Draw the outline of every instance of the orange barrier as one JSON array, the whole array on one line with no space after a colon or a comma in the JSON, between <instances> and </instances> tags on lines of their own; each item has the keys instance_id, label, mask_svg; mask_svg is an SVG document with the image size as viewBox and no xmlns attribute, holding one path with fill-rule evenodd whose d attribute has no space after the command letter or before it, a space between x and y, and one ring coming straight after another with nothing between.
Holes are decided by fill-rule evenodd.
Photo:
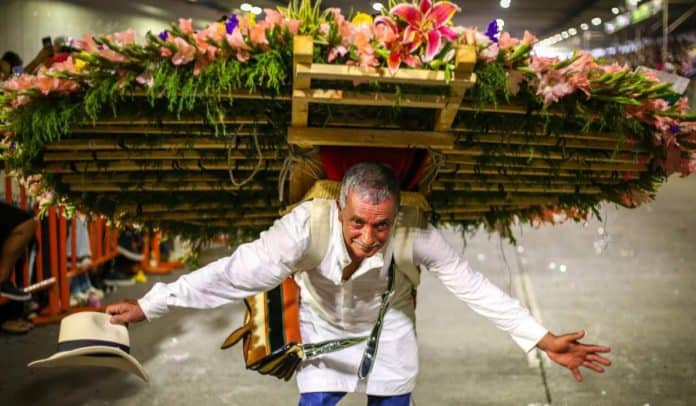
<instances>
[{"instance_id":1,"label":"orange barrier","mask_svg":"<svg viewBox=\"0 0 696 406\"><path fill-rule=\"evenodd\" d=\"M174 261L160 261L160 251L161 233L156 231L150 231L148 232L144 232L143 239L143 258L140 263L138 269L150 274L166 274L170 273L174 270L185 266L184 262Z\"/></svg>"},{"instance_id":2,"label":"orange barrier","mask_svg":"<svg viewBox=\"0 0 696 406\"><path fill-rule=\"evenodd\" d=\"M100 217L90 220L88 228L92 257L90 266L78 267L76 251L77 251L76 232L71 233L70 242L67 241L67 224L70 220L73 231L76 226L75 217L67 220L62 209L50 208L47 215L48 230L44 230L40 222L36 230L37 248L35 265L37 283L26 285L30 278L28 252L26 252L23 270L23 279L26 286L18 286L26 292L48 291L48 305L42 309L37 317L31 321L35 324L44 324L58 321L67 314L85 310L100 310L93 307L70 307L70 279L80 274L95 269L118 255L118 230L106 224L106 218ZM13 180L5 175L5 199L9 204L13 204ZM26 210L27 206L26 190L19 186L20 207ZM43 255L49 255L50 261L50 269L44 269ZM43 235L48 232L48 246L44 246ZM71 259L67 257L67 243L70 243ZM0 305L8 302L6 298L0 297ZM38 213L38 207L34 206L34 212ZM50 276L45 278L46 272L50 272ZM15 273L12 277L16 283Z\"/></svg>"},{"instance_id":3,"label":"orange barrier","mask_svg":"<svg viewBox=\"0 0 696 406\"><path fill-rule=\"evenodd\" d=\"M55 244L55 238L50 238L48 247L44 246L43 238L44 229L43 231L40 223L36 230L37 249L36 254L36 277L37 283L31 284L31 278L28 259L29 257L28 249L25 249L24 264L22 271L24 286L17 286L27 292L48 291L48 304L43 310L41 315L34 319L34 323L40 323L46 318L51 319L61 314L61 306L59 298L59 280L57 258L57 248ZM4 176L5 201L9 204L14 204L13 194L13 181L11 177ZM56 213L55 209L51 209L48 214L49 236L55 236ZM29 208L25 188L21 186L19 188L19 207L25 210ZM47 251L50 256L52 262L49 270L44 269L43 256ZM10 300L0 296L0 305L7 303ZM11 275L13 283L17 283L16 273L14 271ZM37 214L38 208L34 205L34 213ZM51 276L47 277L46 272Z\"/></svg>"}]
</instances>

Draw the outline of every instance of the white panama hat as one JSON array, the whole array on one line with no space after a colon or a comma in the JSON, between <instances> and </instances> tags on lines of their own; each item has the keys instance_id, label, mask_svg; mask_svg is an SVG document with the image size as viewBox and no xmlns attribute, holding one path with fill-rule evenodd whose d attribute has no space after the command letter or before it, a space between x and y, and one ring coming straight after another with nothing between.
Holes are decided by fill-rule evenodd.
<instances>
[{"instance_id":1,"label":"white panama hat","mask_svg":"<svg viewBox=\"0 0 696 406\"><path fill-rule=\"evenodd\" d=\"M130 372L138 376L145 381L148 381L148 374L134 357L129 354L130 350L129 334L125 326L110 323L110 315L96 312L78 312L65 317L61 321L57 352L50 357L29 363L28 367L86 366L95 366L115 368Z\"/></svg>"}]
</instances>

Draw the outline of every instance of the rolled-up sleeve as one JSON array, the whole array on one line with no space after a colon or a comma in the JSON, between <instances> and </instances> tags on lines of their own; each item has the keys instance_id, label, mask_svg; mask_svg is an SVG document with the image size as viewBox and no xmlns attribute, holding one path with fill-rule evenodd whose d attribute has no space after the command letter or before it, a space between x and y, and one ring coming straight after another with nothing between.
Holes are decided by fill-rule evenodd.
<instances>
[{"instance_id":1,"label":"rolled-up sleeve","mask_svg":"<svg viewBox=\"0 0 696 406\"><path fill-rule=\"evenodd\" d=\"M426 229L417 231L413 241L413 254L415 263L424 266L437 277L446 287L450 291L477 313L492 321L497 327L509 333L515 342L525 351L530 351L548 331L516 300L510 297L481 274L472 270L467 261L449 245L439 231L431 225Z\"/></svg>"},{"instance_id":2,"label":"rolled-up sleeve","mask_svg":"<svg viewBox=\"0 0 696 406\"><path fill-rule=\"evenodd\" d=\"M272 289L278 285L293 272L293 267L303 256L309 241L309 224L311 201L297 207L288 214L275 221L271 228L261 233L259 239L239 246L232 255L215 261L197 270L182 276L170 284L156 283L148 293L138 301L148 321L161 316L169 311L171 307L182 307L203 309L216 307Z\"/></svg>"}]
</instances>

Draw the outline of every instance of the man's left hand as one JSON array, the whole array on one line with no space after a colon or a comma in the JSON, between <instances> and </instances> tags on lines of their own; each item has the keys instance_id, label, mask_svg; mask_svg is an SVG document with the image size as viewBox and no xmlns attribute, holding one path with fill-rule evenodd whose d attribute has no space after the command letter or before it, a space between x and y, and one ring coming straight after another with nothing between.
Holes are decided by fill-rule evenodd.
<instances>
[{"instance_id":1,"label":"man's left hand","mask_svg":"<svg viewBox=\"0 0 696 406\"><path fill-rule=\"evenodd\" d=\"M537 346L546 352L550 359L562 366L569 368L577 382L582 382L582 376L579 370L581 366L588 368L596 372L601 373L605 371L602 365L607 366L611 366L611 361L598 354L602 353L606 353L610 352L610 348L605 346L583 344L578 341L585 336L585 331L556 336L549 332L540 340Z\"/></svg>"}]
</instances>

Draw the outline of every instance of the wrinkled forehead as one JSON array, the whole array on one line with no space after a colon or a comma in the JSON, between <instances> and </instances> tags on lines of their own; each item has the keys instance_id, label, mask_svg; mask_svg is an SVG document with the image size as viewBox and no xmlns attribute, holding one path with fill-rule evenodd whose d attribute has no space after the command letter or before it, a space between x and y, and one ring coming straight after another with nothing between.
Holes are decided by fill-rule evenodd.
<instances>
[{"instance_id":1,"label":"wrinkled forehead","mask_svg":"<svg viewBox=\"0 0 696 406\"><path fill-rule=\"evenodd\" d=\"M395 218L398 211L398 206L396 201L392 198L385 199L381 201L376 200L366 193L355 193L350 190L347 196L345 209L351 212L351 214L366 219L367 217L393 220Z\"/></svg>"}]
</instances>

